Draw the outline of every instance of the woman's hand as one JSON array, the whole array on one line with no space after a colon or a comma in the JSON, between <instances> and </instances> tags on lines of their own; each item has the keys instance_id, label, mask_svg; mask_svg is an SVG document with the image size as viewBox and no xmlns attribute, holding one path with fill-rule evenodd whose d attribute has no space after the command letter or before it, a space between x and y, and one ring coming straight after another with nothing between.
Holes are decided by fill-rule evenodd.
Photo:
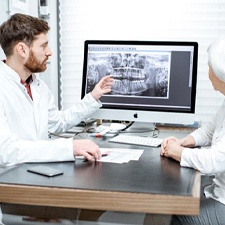
<instances>
[{"instance_id":1,"label":"woman's hand","mask_svg":"<svg viewBox=\"0 0 225 225\"><path fill-rule=\"evenodd\" d=\"M161 150L160 155L163 156L165 155L166 151L166 149L168 146L169 141L172 140L176 142L177 144L181 145L180 141L178 141L180 140L176 138L172 136L164 139L162 144L161 145Z\"/></svg>"},{"instance_id":2,"label":"woman's hand","mask_svg":"<svg viewBox=\"0 0 225 225\"><path fill-rule=\"evenodd\" d=\"M181 142L180 140L175 138L176 137L169 137L164 140L161 146L161 150L160 154L161 156L170 157L178 161L181 161L181 157L184 147L182 147Z\"/></svg>"}]
</instances>

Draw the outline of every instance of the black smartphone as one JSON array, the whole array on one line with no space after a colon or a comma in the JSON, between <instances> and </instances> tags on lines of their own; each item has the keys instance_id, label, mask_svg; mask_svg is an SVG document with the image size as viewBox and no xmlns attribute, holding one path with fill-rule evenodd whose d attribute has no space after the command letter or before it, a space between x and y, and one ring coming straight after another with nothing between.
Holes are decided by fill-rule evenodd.
<instances>
[{"instance_id":1,"label":"black smartphone","mask_svg":"<svg viewBox=\"0 0 225 225\"><path fill-rule=\"evenodd\" d=\"M48 166L40 165L37 166L34 166L30 168L27 169L28 172L30 172L46 176L51 177L59 175L62 175L63 173L64 172L58 169L55 169Z\"/></svg>"}]
</instances>

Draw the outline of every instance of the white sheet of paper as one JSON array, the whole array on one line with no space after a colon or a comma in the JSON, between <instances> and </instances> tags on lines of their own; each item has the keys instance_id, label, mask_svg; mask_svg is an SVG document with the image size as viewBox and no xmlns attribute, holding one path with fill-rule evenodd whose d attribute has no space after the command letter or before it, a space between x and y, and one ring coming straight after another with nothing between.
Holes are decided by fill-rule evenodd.
<instances>
[{"instance_id":1,"label":"white sheet of paper","mask_svg":"<svg viewBox=\"0 0 225 225\"><path fill-rule=\"evenodd\" d=\"M103 155L106 153L107 153L107 155L102 157L99 161L104 162L117 163L121 164L122 163L127 163L131 160L139 160L140 156L142 155L144 150L140 149L133 149L109 148L100 148L101 151Z\"/></svg>"}]
</instances>

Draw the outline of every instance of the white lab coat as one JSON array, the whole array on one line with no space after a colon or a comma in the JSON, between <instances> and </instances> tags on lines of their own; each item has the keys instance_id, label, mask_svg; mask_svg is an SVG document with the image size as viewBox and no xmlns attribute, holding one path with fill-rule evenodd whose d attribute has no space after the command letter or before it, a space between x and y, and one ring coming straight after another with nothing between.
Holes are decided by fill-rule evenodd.
<instances>
[{"instance_id":1,"label":"white lab coat","mask_svg":"<svg viewBox=\"0 0 225 225\"><path fill-rule=\"evenodd\" d=\"M225 204L225 101L224 101L217 113L210 123L191 133L194 138L196 142L196 146L207 146L200 149L191 149L185 148L182 154L181 162L181 166L190 167L194 168L200 171L201 173L209 175L215 175L214 183L211 185L205 188L205 195L218 201Z\"/></svg>"},{"instance_id":2,"label":"white lab coat","mask_svg":"<svg viewBox=\"0 0 225 225\"><path fill-rule=\"evenodd\" d=\"M31 87L33 102L27 93L26 88L21 84L19 75L4 63L0 61L0 166L9 166L26 162L40 162L61 161L74 160L73 151L72 139L63 139L63 138L54 140L48 139L48 132L55 132L60 133L65 131L77 124L83 119L89 116L101 106L101 103L96 101L91 94L86 95L84 99L76 104L70 109L60 112L54 103L54 97L44 82L37 75L33 75L33 82L31 83Z\"/></svg>"}]
</instances>

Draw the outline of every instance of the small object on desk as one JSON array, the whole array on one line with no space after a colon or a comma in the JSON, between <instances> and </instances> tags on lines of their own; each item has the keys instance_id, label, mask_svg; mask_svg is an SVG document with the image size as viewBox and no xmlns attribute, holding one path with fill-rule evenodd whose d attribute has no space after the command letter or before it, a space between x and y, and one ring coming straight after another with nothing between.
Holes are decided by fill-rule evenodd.
<instances>
[{"instance_id":1,"label":"small object on desk","mask_svg":"<svg viewBox=\"0 0 225 225\"><path fill-rule=\"evenodd\" d=\"M100 138L104 136L105 137L113 137L117 134L115 133L107 133L103 135L102 135L98 133L88 133L88 136L93 137Z\"/></svg>"},{"instance_id":2,"label":"small object on desk","mask_svg":"<svg viewBox=\"0 0 225 225\"><path fill-rule=\"evenodd\" d=\"M112 136L110 137L114 136L116 134L115 132L111 130L111 126L104 126L102 125L96 128L94 133L90 133L89 136L93 136L99 138L103 136ZM98 133L95 133L96 132ZM113 135L112 134L113 132ZM109 134L111 135L108 135Z\"/></svg>"},{"instance_id":3,"label":"small object on desk","mask_svg":"<svg viewBox=\"0 0 225 225\"><path fill-rule=\"evenodd\" d=\"M126 128L126 125L121 123L112 123L110 126L110 130L116 132L120 131Z\"/></svg>"},{"instance_id":4,"label":"small object on desk","mask_svg":"<svg viewBox=\"0 0 225 225\"><path fill-rule=\"evenodd\" d=\"M90 118L86 118L86 119L82 121L78 124L77 123L77 127L84 127L89 126L96 122L96 119Z\"/></svg>"},{"instance_id":5,"label":"small object on desk","mask_svg":"<svg viewBox=\"0 0 225 225\"><path fill-rule=\"evenodd\" d=\"M27 169L29 170L26 171L42 175L49 177L51 177L63 174L63 171L49 167L50 166L37 165L39 166L35 166Z\"/></svg>"},{"instance_id":6,"label":"small object on desk","mask_svg":"<svg viewBox=\"0 0 225 225\"><path fill-rule=\"evenodd\" d=\"M83 156L76 156L75 159L82 160L85 162L89 161ZM108 150L108 152L104 152L102 153L102 157L104 157L108 156L109 152Z\"/></svg>"},{"instance_id":7,"label":"small object on desk","mask_svg":"<svg viewBox=\"0 0 225 225\"><path fill-rule=\"evenodd\" d=\"M99 134L99 137L103 136L110 131L110 127L106 127L105 129L100 132L99 132L98 136Z\"/></svg>"},{"instance_id":8,"label":"small object on desk","mask_svg":"<svg viewBox=\"0 0 225 225\"><path fill-rule=\"evenodd\" d=\"M119 135L115 137L114 137L108 141L111 142L125 144L129 144L145 146L152 147L158 147L162 144L163 140L164 139L149 137L133 136L129 135Z\"/></svg>"},{"instance_id":9,"label":"small object on desk","mask_svg":"<svg viewBox=\"0 0 225 225\"><path fill-rule=\"evenodd\" d=\"M116 135L119 132L125 128L126 128L126 125L119 123L110 123L112 124L105 126L107 125L101 125L94 130L95 132L89 134L89 136L92 136L100 138L100 137L105 136L111 136L111 137Z\"/></svg>"}]
</instances>

